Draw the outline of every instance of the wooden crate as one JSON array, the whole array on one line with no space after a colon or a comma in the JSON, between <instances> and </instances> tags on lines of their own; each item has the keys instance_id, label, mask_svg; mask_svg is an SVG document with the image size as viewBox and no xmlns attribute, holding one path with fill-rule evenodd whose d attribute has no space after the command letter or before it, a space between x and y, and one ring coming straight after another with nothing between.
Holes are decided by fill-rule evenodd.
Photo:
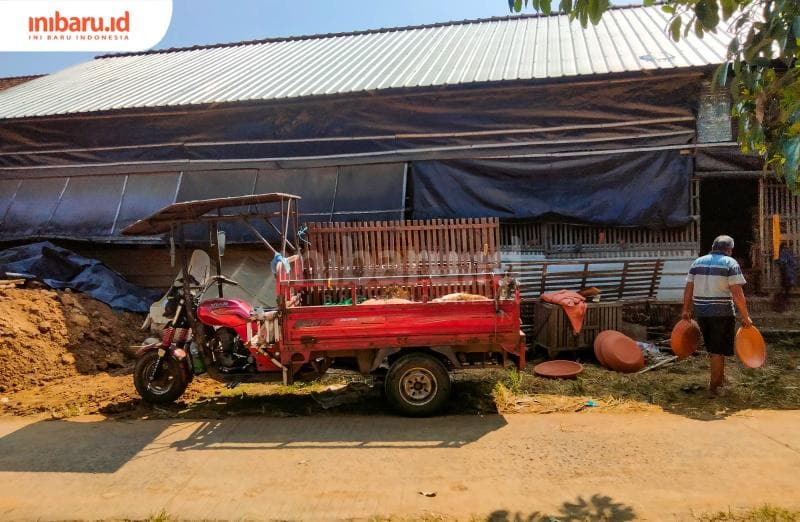
<instances>
[{"instance_id":1,"label":"wooden crate","mask_svg":"<svg viewBox=\"0 0 800 522\"><path fill-rule=\"evenodd\" d=\"M554 357L561 351L584 349L592 346L595 338L600 331L610 329L619 330L622 321L623 301L616 301L593 303L587 303L587 310L582 330L578 335L574 335L572 327L563 309L558 305L541 301L537 301L534 306L533 331L535 335L535 343L547 350L550 357Z\"/></svg>"},{"instance_id":2,"label":"wooden crate","mask_svg":"<svg viewBox=\"0 0 800 522\"><path fill-rule=\"evenodd\" d=\"M500 264L499 243L499 220L495 218L475 218L471 219L322 223L308 223L308 244L304 254L305 278L319 280L319 285L307 288L304 292L304 305L319 305L328 301L339 302L351 294L351 278L359 278L357 294L368 298L397 297L421 300L420 280L432 276L432 284L427 288L429 299L457 292L463 292L493 297L491 285L487 285L483 274L497 270ZM439 279L433 277L445 275L458 276ZM403 278L399 283L388 283L399 277Z\"/></svg>"},{"instance_id":3,"label":"wooden crate","mask_svg":"<svg viewBox=\"0 0 800 522\"><path fill-rule=\"evenodd\" d=\"M495 218L472 218L468 219L362 222L308 223L308 243L304 256L304 267L308 276L319 278L386 276L406 274L466 274L492 271L499 266L499 220Z\"/></svg>"}]
</instances>

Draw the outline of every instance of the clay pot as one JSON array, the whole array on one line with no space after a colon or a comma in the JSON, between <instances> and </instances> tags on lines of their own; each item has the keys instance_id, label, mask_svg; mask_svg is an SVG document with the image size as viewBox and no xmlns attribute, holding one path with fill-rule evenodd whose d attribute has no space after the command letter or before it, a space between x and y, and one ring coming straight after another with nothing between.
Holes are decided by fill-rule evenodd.
<instances>
[{"instance_id":1,"label":"clay pot","mask_svg":"<svg viewBox=\"0 0 800 522\"><path fill-rule=\"evenodd\" d=\"M604 356L601 349L602 345L603 339L611 334L620 332L612 330L604 330L598 334L595 338L593 345L594 349L594 353L598 361L602 366L607 367Z\"/></svg>"},{"instance_id":2,"label":"clay pot","mask_svg":"<svg viewBox=\"0 0 800 522\"><path fill-rule=\"evenodd\" d=\"M670 340L672 351L680 358L687 357L695 352L699 345L701 334L697 321L681 319L675 326L672 331Z\"/></svg>"},{"instance_id":3,"label":"clay pot","mask_svg":"<svg viewBox=\"0 0 800 522\"><path fill-rule=\"evenodd\" d=\"M601 354L605 366L612 370L624 373L632 373L642 369L645 363L644 356L635 340L617 331L609 330L607 334L600 339L598 350Z\"/></svg>"},{"instance_id":4,"label":"clay pot","mask_svg":"<svg viewBox=\"0 0 800 522\"><path fill-rule=\"evenodd\" d=\"M574 378L583 371L583 366L577 362L565 360L553 360L538 364L533 369L535 374L543 377L567 379L568 378Z\"/></svg>"},{"instance_id":5,"label":"clay pot","mask_svg":"<svg viewBox=\"0 0 800 522\"><path fill-rule=\"evenodd\" d=\"M766 357L766 347L764 339L757 328L753 326L748 328L739 327L735 337L735 351L742 364L749 368L759 368L764 365Z\"/></svg>"}]
</instances>

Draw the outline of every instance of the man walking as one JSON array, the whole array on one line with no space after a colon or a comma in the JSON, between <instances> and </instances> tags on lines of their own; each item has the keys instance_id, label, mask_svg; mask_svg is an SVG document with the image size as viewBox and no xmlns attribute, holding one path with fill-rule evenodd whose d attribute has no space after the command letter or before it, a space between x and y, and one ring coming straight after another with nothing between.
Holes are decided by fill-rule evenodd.
<instances>
[{"instance_id":1,"label":"man walking","mask_svg":"<svg viewBox=\"0 0 800 522\"><path fill-rule=\"evenodd\" d=\"M741 317L743 328L751 327L753 323L750 319L742 287L746 282L739 265L731 256L734 246L734 240L730 236L720 235L714 241L710 253L695 260L692 264L688 273L684 292L682 318L689 319L692 304L710 359L711 365L710 392L716 395L725 382L724 371L724 356L733 356L734 350L735 324L734 304Z\"/></svg>"}]
</instances>

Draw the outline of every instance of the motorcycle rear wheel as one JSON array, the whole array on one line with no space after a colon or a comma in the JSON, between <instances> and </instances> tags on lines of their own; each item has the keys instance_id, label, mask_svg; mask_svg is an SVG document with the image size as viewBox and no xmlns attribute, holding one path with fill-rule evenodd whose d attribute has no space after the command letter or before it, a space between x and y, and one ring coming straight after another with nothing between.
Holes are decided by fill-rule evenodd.
<instances>
[{"instance_id":1,"label":"motorcycle rear wheel","mask_svg":"<svg viewBox=\"0 0 800 522\"><path fill-rule=\"evenodd\" d=\"M149 376L158 359L158 353L154 351L149 351L137 360L134 370L134 382L137 392L147 403L162 404L173 402L183 394L189 382L186 372L182 366L182 362L170 355L163 357L160 370L151 382Z\"/></svg>"}]
</instances>

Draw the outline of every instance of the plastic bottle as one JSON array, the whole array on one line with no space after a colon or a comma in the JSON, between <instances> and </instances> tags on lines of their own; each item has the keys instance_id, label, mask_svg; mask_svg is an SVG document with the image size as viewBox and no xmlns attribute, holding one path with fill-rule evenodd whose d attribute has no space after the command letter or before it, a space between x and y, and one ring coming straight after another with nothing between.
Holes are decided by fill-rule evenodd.
<instances>
[{"instance_id":1,"label":"plastic bottle","mask_svg":"<svg viewBox=\"0 0 800 522\"><path fill-rule=\"evenodd\" d=\"M195 342L193 340L190 344L189 350L191 355L191 361L194 374L199 374L204 373L206 369L204 363L202 355Z\"/></svg>"}]
</instances>

